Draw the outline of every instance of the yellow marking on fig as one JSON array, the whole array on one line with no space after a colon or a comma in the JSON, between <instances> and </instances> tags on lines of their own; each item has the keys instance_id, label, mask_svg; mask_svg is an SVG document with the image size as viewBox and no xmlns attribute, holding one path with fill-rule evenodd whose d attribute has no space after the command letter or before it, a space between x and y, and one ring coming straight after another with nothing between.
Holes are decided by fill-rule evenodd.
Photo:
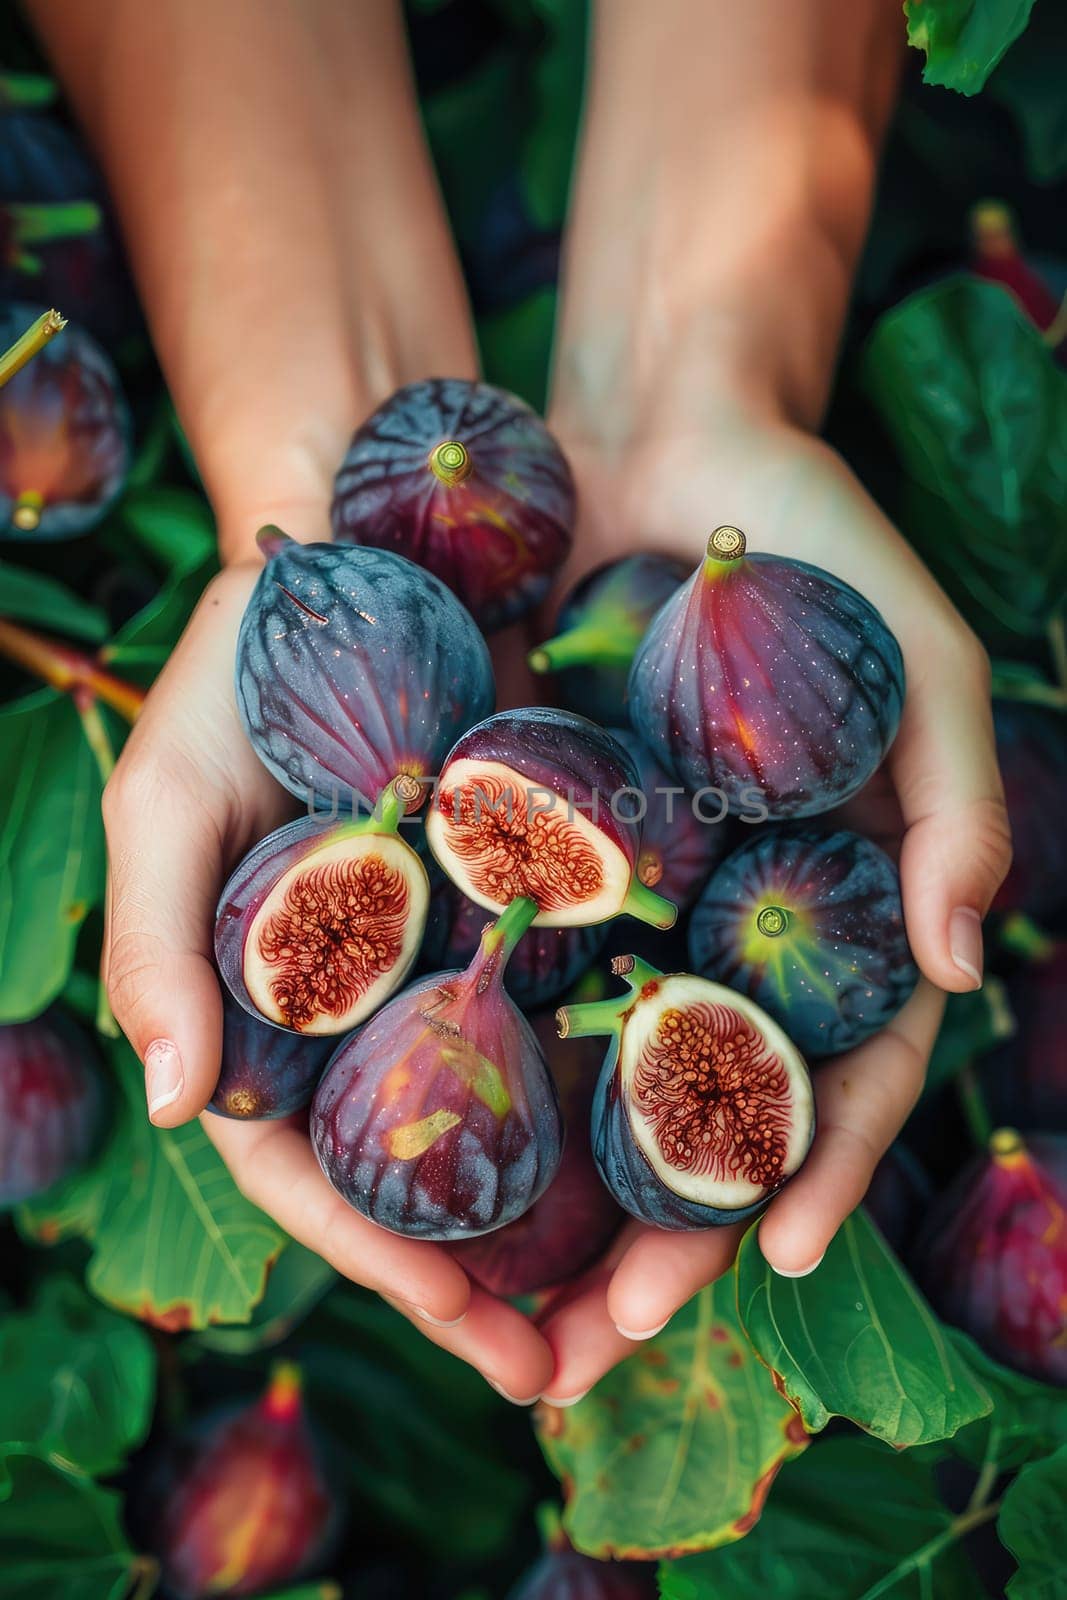
<instances>
[{"instance_id":1,"label":"yellow marking on fig","mask_svg":"<svg viewBox=\"0 0 1067 1600\"><path fill-rule=\"evenodd\" d=\"M467 1040L461 1039L456 1046L441 1046L440 1055L443 1062L497 1118L502 1118L511 1110L512 1102L499 1069Z\"/></svg>"},{"instance_id":2,"label":"yellow marking on fig","mask_svg":"<svg viewBox=\"0 0 1067 1600\"><path fill-rule=\"evenodd\" d=\"M396 1160L416 1160L434 1145L437 1141L463 1120L458 1113L442 1108L415 1122L390 1130L384 1141L389 1154Z\"/></svg>"}]
</instances>

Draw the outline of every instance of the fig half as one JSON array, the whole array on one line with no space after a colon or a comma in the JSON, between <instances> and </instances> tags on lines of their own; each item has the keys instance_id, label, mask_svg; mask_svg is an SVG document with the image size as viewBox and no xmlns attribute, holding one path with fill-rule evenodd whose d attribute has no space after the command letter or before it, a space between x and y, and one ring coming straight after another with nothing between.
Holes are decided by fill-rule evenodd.
<instances>
[{"instance_id":1,"label":"fig half","mask_svg":"<svg viewBox=\"0 0 1067 1600\"><path fill-rule=\"evenodd\" d=\"M689 973L665 975L631 955L614 959L611 970L628 981L629 995L568 1006L556 1013L561 1037L605 1034L612 1040L598 1083L593 1111L593 1151L603 1179L620 1205L640 1220L667 1230L688 1231L754 1218L802 1164L814 1135L815 1117L812 1087L804 1060L778 1025L747 998Z\"/></svg>"},{"instance_id":2,"label":"fig half","mask_svg":"<svg viewBox=\"0 0 1067 1600\"><path fill-rule=\"evenodd\" d=\"M269 835L246 856L226 884L218 908L215 937L216 962L229 990L245 1010L279 1027L306 1034L336 1034L349 1031L381 1005L405 979L419 949L429 901L428 877L418 856L397 832L408 786L399 780L386 791L373 815L356 819L300 818Z\"/></svg>"},{"instance_id":3,"label":"fig half","mask_svg":"<svg viewBox=\"0 0 1067 1600\"><path fill-rule=\"evenodd\" d=\"M624 913L663 929L674 924L677 908L638 880L636 871L641 839L640 822L633 820L634 800L639 799L638 774L628 754L611 735L590 721L559 709L532 707L496 714L469 730L451 750L441 771L438 790L426 820L426 838L440 866L469 899L499 913L513 898L528 896L536 902L540 927L592 925Z\"/></svg>"}]
</instances>

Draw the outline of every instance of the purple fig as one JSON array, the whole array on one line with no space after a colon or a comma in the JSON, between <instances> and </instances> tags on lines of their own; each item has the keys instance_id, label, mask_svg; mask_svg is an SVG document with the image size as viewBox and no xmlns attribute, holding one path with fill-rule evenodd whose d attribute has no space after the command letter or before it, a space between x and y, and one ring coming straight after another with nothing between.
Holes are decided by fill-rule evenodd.
<instances>
[{"instance_id":1,"label":"purple fig","mask_svg":"<svg viewBox=\"0 0 1067 1600\"><path fill-rule=\"evenodd\" d=\"M553 1003L587 970L605 943L606 925L555 927L534 926L522 939L506 967L505 986L513 1001L526 1011ZM423 971L467 965L477 951L488 916L486 909L470 900L448 879L443 877L431 896L426 935L418 958Z\"/></svg>"},{"instance_id":2,"label":"purple fig","mask_svg":"<svg viewBox=\"0 0 1067 1600\"><path fill-rule=\"evenodd\" d=\"M496 628L526 613L539 602L570 547L575 511L574 483L564 455L540 419L521 399L489 385L458 378L417 382L400 389L356 431L335 481L331 517L336 540L392 551L418 563L450 587L484 629Z\"/></svg>"},{"instance_id":3,"label":"purple fig","mask_svg":"<svg viewBox=\"0 0 1067 1600\"><path fill-rule=\"evenodd\" d=\"M722 815L716 822L695 810L689 798L673 781L634 732L629 728L610 730L633 760L644 805L641 817L641 847L636 872L641 883L656 890L684 911L697 897L711 872L727 852L730 827Z\"/></svg>"},{"instance_id":4,"label":"purple fig","mask_svg":"<svg viewBox=\"0 0 1067 1600\"><path fill-rule=\"evenodd\" d=\"M116 373L108 357L89 335L70 324L0 389L0 539L64 539L87 532L107 513L123 488L130 461L130 422ZM43 312L43 308L10 303L0 315L0 350L8 349Z\"/></svg>"},{"instance_id":5,"label":"purple fig","mask_svg":"<svg viewBox=\"0 0 1067 1600\"><path fill-rule=\"evenodd\" d=\"M916 1247L916 1275L939 1315L969 1333L990 1355L1014 1369L1048 1383L1067 1385L1067 1139L1050 1136L1021 1137L1014 1129L1002 1128L993 1133L988 1151L969 1166L931 1208Z\"/></svg>"},{"instance_id":6,"label":"purple fig","mask_svg":"<svg viewBox=\"0 0 1067 1600\"><path fill-rule=\"evenodd\" d=\"M241 716L254 749L278 781L305 801L347 809L370 808L376 796L400 775L431 779L457 735L491 711L494 698L492 671L485 643L470 616L442 583L400 556L373 549L322 544L300 545L270 528L259 535L268 561L246 608L237 644L236 693Z\"/></svg>"},{"instance_id":7,"label":"purple fig","mask_svg":"<svg viewBox=\"0 0 1067 1600\"><path fill-rule=\"evenodd\" d=\"M994 702L994 720L998 756L1013 839L1013 858L1011 867L992 904L997 912L1022 912L1056 933L1067 932L1067 719L1063 712L1028 703L999 700Z\"/></svg>"},{"instance_id":8,"label":"purple fig","mask_svg":"<svg viewBox=\"0 0 1067 1600\"><path fill-rule=\"evenodd\" d=\"M33 1021L0 1025L0 1208L8 1208L40 1195L83 1165L92 1152L102 1125L103 1091L100 1069L86 1038L54 1007Z\"/></svg>"},{"instance_id":9,"label":"purple fig","mask_svg":"<svg viewBox=\"0 0 1067 1600\"><path fill-rule=\"evenodd\" d=\"M552 1074L559 1096L566 1136L560 1167L548 1188L523 1216L486 1236L457 1245L456 1256L468 1274L496 1296L523 1295L568 1281L598 1260L623 1221L623 1214L601 1181L592 1154L589 1131L592 1102L602 1051L594 1038L561 1043L552 1013L543 1013L531 1022Z\"/></svg>"},{"instance_id":10,"label":"purple fig","mask_svg":"<svg viewBox=\"0 0 1067 1600\"><path fill-rule=\"evenodd\" d=\"M499 912L513 898L529 895L538 905L538 924L547 928L596 923L624 912L662 928L673 925L677 908L637 880L636 867L640 850L640 824L632 819L638 772L624 749L605 730L571 713L535 707L496 714L473 728L459 740L447 756L426 825L427 840L439 864L469 899Z\"/></svg>"},{"instance_id":11,"label":"purple fig","mask_svg":"<svg viewBox=\"0 0 1067 1600\"><path fill-rule=\"evenodd\" d=\"M509 1593L507 1600L655 1600L659 1591L654 1564L612 1560L600 1561L576 1551L564 1533L557 1513L546 1519L547 1532L544 1554Z\"/></svg>"},{"instance_id":12,"label":"purple fig","mask_svg":"<svg viewBox=\"0 0 1067 1600\"><path fill-rule=\"evenodd\" d=\"M689 957L696 972L748 995L783 1026L806 1056L818 1057L849 1050L883 1027L907 1000L919 979L905 931L897 869L887 855L870 841L842 829L826 831L810 824L763 828L717 867L694 912L689 927Z\"/></svg>"},{"instance_id":13,"label":"purple fig","mask_svg":"<svg viewBox=\"0 0 1067 1600\"><path fill-rule=\"evenodd\" d=\"M1021 1126L1067 1134L1067 1029L1063 1028L1064 996L1067 991L1067 941L1053 946L1013 975L1007 985L1011 1015L1016 1019L1017 1032L981 1063L982 1093L993 1115Z\"/></svg>"},{"instance_id":14,"label":"purple fig","mask_svg":"<svg viewBox=\"0 0 1067 1600\"><path fill-rule=\"evenodd\" d=\"M216 961L226 984L242 1008L270 1023L303 1034L336 1034L350 1030L380 1006L404 980L418 953L429 899L429 881L419 856L397 834L406 785L400 779L386 791L374 815L355 819L301 818L274 831L246 856L225 885L218 907L215 936Z\"/></svg>"},{"instance_id":15,"label":"purple fig","mask_svg":"<svg viewBox=\"0 0 1067 1600\"><path fill-rule=\"evenodd\" d=\"M556 635L529 653L528 663L537 674L551 673L559 692L561 704L596 721L612 726L626 716L627 680L635 652L656 612L690 575L689 565L668 557L645 553L608 562L586 575L566 596L556 616Z\"/></svg>"},{"instance_id":16,"label":"purple fig","mask_svg":"<svg viewBox=\"0 0 1067 1600\"><path fill-rule=\"evenodd\" d=\"M340 1506L325 1473L321 1454L304 1412L298 1370L287 1362L274 1367L266 1393L255 1403L198 1421L167 1446L135 1496L146 1540L159 1558L165 1590L177 1600L205 1600L218 1596L251 1596L286 1585L313 1572L329 1553L339 1524Z\"/></svg>"},{"instance_id":17,"label":"purple fig","mask_svg":"<svg viewBox=\"0 0 1067 1600\"><path fill-rule=\"evenodd\" d=\"M354 1039L344 1040L331 1060L312 1104L311 1136L321 1166L330 1182L356 1210L393 1232L434 1240L454 1240L486 1233L518 1218L544 1192L559 1166L563 1131L555 1089L533 1030L503 989L503 974L509 955L537 912L532 900L516 900L483 935L479 952L466 971L442 973L417 981L375 1016Z\"/></svg>"},{"instance_id":18,"label":"purple fig","mask_svg":"<svg viewBox=\"0 0 1067 1600\"><path fill-rule=\"evenodd\" d=\"M711 534L706 557L688 582L657 614L636 654L629 681L630 720L651 751L690 790L710 788L723 795L733 812L761 803L771 818L813 815L837 805L861 788L880 764L896 733L904 697L904 666L897 642L871 603L834 575L807 563L768 554L747 555L744 534L724 526Z\"/></svg>"},{"instance_id":19,"label":"purple fig","mask_svg":"<svg viewBox=\"0 0 1067 1600\"><path fill-rule=\"evenodd\" d=\"M612 972L626 978L630 991L623 997L565 1006L556 1014L561 1038L604 1034L612 1038L597 1087L593 1111L593 1150L603 1179L621 1206L643 1222L682 1232L753 1218L801 1165L813 1140L815 1116L812 1088L803 1058L776 1023L747 998L692 974L665 975L633 956L614 959Z\"/></svg>"},{"instance_id":20,"label":"purple fig","mask_svg":"<svg viewBox=\"0 0 1067 1600\"><path fill-rule=\"evenodd\" d=\"M224 992L222 1057L219 1079L206 1109L233 1120L267 1120L286 1116L308 1106L333 1048L333 1039L307 1037L273 1025L248 1012Z\"/></svg>"}]
</instances>

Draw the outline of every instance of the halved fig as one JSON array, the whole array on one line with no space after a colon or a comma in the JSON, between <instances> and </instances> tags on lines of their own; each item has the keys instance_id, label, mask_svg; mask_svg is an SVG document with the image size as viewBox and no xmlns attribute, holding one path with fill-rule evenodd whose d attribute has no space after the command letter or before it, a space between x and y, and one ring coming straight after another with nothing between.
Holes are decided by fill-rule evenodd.
<instances>
[{"instance_id":1,"label":"halved fig","mask_svg":"<svg viewBox=\"0 0 1067 1600\"><path fill-rule=\"evenodd\" d=\"M531 899L518 899L484 932L478 953L466 971L440 973L414 983L336 1051L314 1098L310 1123L313 1146L327 1179L351 1205L377 1224L401 1235L441 1241L473 1237L506 1225L527 1210L549 1185L559 1166L564 1134L555 1089L534 1031L503 989L503 975L509 955L537 912Z\"/></svg>"},{"instance_id":2,"label":"halved fig","mask_svg":"<svg viewBox=\"0 0 1067 1600\"><path fill-rule=\"evenodd\" d=\"M453 747L441 770L438 789L426 820L426 838L438 863L469 899L498 913L514 898L527 895L538 904L537 925L559 927L594 924L624 913L658 927L671 927L677 916L676 907L640 882L636 875L642 830L632 816L639 778L629 755L612 736L590 721L559 709L532 707L495 714L471 729Z\"/></svg>"},{"instance_id":3,"label":"halved fig","mask_svg":"<svg viewBox=\"0 0 1067 1600\"><path fill-rule=\"evenodd\" d=\"M665 975L631 955L614 959L612 971L628 981L627 996L564 1007L556 1015L561 1037L606 1034L612 1039L597 1087L593 1113L593 1150L602 1177L620 1205L640 1220L665 1229L684 1231L744 1221L758 1214L803 1162L814 1135L815 1114L811 1082L803 1058L778 1025L747 998L690 974Z\"/></svg>"},{"instance_id":4,"label":"halved fig","mask_svg":"<svg viewBox=\"0 0 1067 1600\"><path fill-rule=\"evenodd\" d=\"M249 1013L224 990L223 999L223 1041L220 1075L206 1110L233 1120L268 1120L287 1116L309 1104L333 1048L332 1038L305 1037Z\"/></svg>"},{"instance_id":5,"label":"halved fig","mask_svg":"<svg viewBox=\"0 0 1067 1600\"><path fill-rule=\"evenodd\" d=\"M417 853L397 835L407 787L401 781L387 789L373 815L356 819L301 818L273 832L245 857L225 886L217 913L215 945L218 968L235 999L249 1012L294 1032L325 1035L347 1032L374 1012L401 984L413 964L421 940L429 898L428 878Z\"/></svg>"}]
</instances>

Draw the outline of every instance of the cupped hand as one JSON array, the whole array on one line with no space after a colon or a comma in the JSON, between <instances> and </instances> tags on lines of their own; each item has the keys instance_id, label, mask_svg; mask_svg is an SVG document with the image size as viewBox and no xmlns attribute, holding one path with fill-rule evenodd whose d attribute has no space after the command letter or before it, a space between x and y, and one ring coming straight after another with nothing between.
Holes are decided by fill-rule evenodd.
<instances>
[{"instance_id":1,"label":"cupped hand","mask_svg":"<svg viewBox=\"0 0 1067 1600\"><path fill-rule=\"evenodd\" d=\"M944 991L963 992L981 985L981 922L1010 863L1010 838L993 738L988 664L984 652L927 571L838 456L815 437L775 420L752 419L726 408L714 426L657 440L654 432L638 444L562 437L578 481L582 522L567 582L598 563L637 549L657 549L698 562L711 529L724 522L744 529L753 550L778 552L826 567L876 604L900 642L908 675L901 727L883 770L846 809L846 819L875 838L897 833L907 936L923 976L912 997L887 1028L860 1047L816 1069L818 1131L802 1170L770 1206L759 1225L760 1248L775 1271L791 1277L813 1271L841 1223L862 1199L877 1163L899 1131L919 1095L943 1010ZM634 1222L624 1228L607 1258L542 1313L541 1325L557 1359L546 1399L561 1403L578 1397L640 1340L652 1336L699 1288L730 1268L743 1229L736 1227L672 1235Z\"/></svg>"}]
</instances>

